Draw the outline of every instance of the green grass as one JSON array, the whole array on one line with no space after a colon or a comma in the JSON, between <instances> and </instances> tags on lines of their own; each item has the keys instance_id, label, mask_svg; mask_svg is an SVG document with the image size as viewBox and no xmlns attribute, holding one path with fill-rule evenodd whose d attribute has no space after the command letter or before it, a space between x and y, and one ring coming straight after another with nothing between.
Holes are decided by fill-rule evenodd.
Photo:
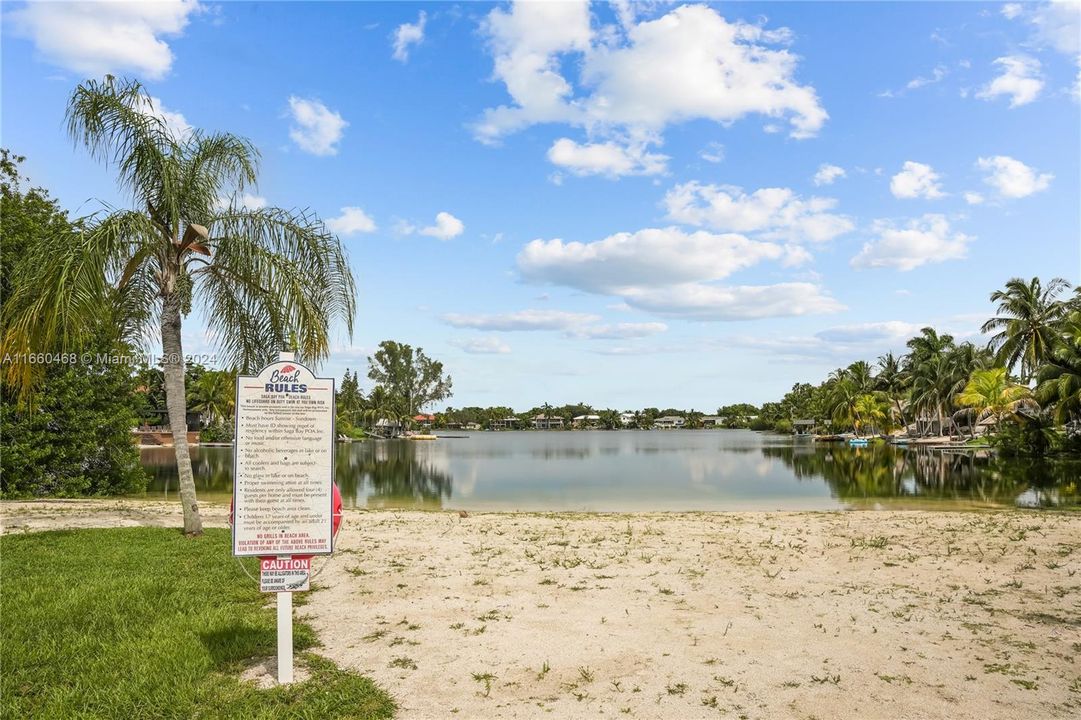
<instances>
[{"instance_id":1,"label":"green grass","mask_svg":"<svg viewBox=\"0 0 1081 720\"><path fill-rule=\"evenodd\" d=\"M0 660L0 716L7 718L253 718L391 718L395 702L367 678L343 671L321 657L302 651L318 643L313 630L302 622L294 622L294 640L299 659L312 672L309 681L263 690L239 680L238 673L256 657L272 657L276 651L275 617L270 595L262 595L231 558L228 531L211 530L199 539L186 539L178 531L153 528L124 528L38 533L0 538L3 585Z\"/></svg>"}]
</instances>

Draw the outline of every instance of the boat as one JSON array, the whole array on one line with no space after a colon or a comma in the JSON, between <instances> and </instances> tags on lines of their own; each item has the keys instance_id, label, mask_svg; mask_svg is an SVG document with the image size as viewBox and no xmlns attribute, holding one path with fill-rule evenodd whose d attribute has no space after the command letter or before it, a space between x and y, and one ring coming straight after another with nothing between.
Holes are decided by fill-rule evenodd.
<instances>
[{"instance_id":1,"label":"boat","mask_svg":"<svg viewBox=\"0 0 1081 720\"><path fill-rule=\"evenodd\" d=\"M438 436L431 434L412 434L405 436L405 439L412 440L434 440L438 439Z\"/></svg>"},{"instance_id":2,"label":"boat","mask_svg":"<svg viewBox=\"0 0 1081 720\"><path fill-rule=\"evenodd\" d=\"M856 437L852 437L847 441L850 446L865 446L869 444L869 439L865 438Z\"/></svg>"}]
</instances>

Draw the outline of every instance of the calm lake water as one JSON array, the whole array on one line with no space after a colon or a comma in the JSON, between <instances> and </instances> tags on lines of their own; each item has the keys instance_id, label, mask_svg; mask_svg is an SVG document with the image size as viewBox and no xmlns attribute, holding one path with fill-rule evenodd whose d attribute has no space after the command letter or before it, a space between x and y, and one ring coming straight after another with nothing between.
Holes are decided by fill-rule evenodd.
<instances>
[{"instance_id":1,"label":"calm lake water","mask_svg":"<svg viewBox=\"0 0 1081 720\"><path fill-rule=\"evenodd\" d=\"M386 508L618 511L647 510L758 510L998 507L1081 507L1081 462L1041 462L998 459L985 452L956 452L877 445L858 449L785 436L734 430L681 431L489 432L431 441L371 440L337 445L336 479L347 507ZM196 484L202 500L228 501L232 490L232 450L228 448L192 448ZM177 484L172 448L143 449L142 460L152 476L148 494L174 498Z\"/></svg>"}]
</instances>

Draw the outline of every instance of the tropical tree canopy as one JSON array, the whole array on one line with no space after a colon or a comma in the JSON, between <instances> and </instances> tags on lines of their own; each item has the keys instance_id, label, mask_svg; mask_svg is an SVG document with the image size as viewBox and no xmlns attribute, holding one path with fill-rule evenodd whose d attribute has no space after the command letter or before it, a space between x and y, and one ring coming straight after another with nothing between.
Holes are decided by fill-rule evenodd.
<instances>
[{"instance_id":1,"label":"tropical tree canopy","mask_svg":"<svg viewBox=\"0 0 1081 720\"><path fill-rule=\"evenodd\" d=\"M962 391L956 395L955 401L958 405L975 409L978 413L978 420L990 416L998 419L1015 412L1020 408L1033 405L1032 394L1028 387L1010 382L1006 368L1001 367L974 371Z\"/></svg>"},{"instance_id":2,"label":"tropical tree canopy","mask_svg":"<svg viewBox=\"0 0 1081 720\"><path fill-rule=\"evenodd\" d=\"M181 332L183 317L199 308L224 365L249 372L265 364L281 349L291 349L312 364L327 356L334 323L352 333L355 284L340 242L313 213L270 208L251 210L236 203L237 193L256 182L259 154L249 141L231 134L190 130L174 135L138 82L107 77L102 81L85 81L74 90L67 111L67 129L75 142L116 173L119 186L131 196L134 209L105 208L87 221L78 241L55 247L43 242L30 249L36 281L18 286L7 300L3 347L15 350L77 344L108 308L125 335L146 344L155 333L161 338L168 412L177 458L186 533L201 533L186 437L184 365ZM9 379L27 388L34 380L25 367L9 366Z\"/></svg>"},{"instance_id":3,"label":"tropical tree canopy","mask_svg":"<svg viewBox=\"0 0 1081 720\"><path fill-rule=\"evenodd\" d=\"M1042 362L1049 356L1056 335L1055 326L1065 315L1068 309L1067 304L1057 299L1060 294L1072 286L1062 278L1053 278L1044 288L1038 276L1027 282L1020 278L1011 278L1002 290L996 290L990 295L991 301L998 304L996 316L982 325L983 333L994 333L989 342L989 348L996 352L996 361L1011 370L1019 366L1022 380L1026 381L1033 376Z\"/></svg>"}]
</instances>

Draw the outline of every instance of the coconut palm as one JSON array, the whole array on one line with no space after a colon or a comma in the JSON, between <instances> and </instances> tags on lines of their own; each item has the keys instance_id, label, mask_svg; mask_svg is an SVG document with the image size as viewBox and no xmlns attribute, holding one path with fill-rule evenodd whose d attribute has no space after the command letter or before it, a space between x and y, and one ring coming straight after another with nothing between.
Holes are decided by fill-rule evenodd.
<instances>
[{"instance_id":1,"label":"coconut palm","mask_svg":"<svg viewBox=\"0 0 1081 720\"><path fill-rule=\"evenodd\" d=\"M1057 333L1055 326L1066 315L1069 305L1057 299L1058 295L1072 286L1062 278L1054 278L1044 288L1038 276L1026 282L1020 278L1011 278L1002 290L996 290L989 298L998 304L997 315L981 327L983 333L994 333L987 346L996 352L996 360L1011 371L1019 365L1021 381L1027 383L1035 374L1041 364L1049 355Z\"/></svg>"},{"instance_id":2,"label":"coconut palm","mask_svg":"<svg viewBox=\"0 0 1081 720\"><path fill-rule=\"evenodd\" d=\"M909 373L903 369L901 359L897 358L891 351L878 358L879 371L875 377L876 388L886 394L891 401L893 409L902 426L907 426L902 401L905 397L911 384Z\"/></svg>"},{"instance_id":3,"label":"coconut palm","mask_svg":"<svg viewBox=\"0 0 1081 720\"><path fill-rule=\"evenodd\" d=\"M225 421L233 417L235 406L235 389L236 373L224 371L210 371L203 374L192 383L191 393L192 399L192 409L201 413L205 416L208 425L212 425L220 421Z\"/></svg>"},{"instance_id":4,"label":"coconut palm","mask_svg":"<svg viewBox=\"0 0 1081 720\"><path fill-rule=\"evenodd\" d=\"M977 370L972 373L969 380L960 393L954 399L958 405L974 409L978 414L976 420L992 417L996 422L1023 407L1035 406L1030 389L1010 381L1006 368L1000 367L986 370Z\"/></svg>"},{"instance_id":5,"label":"coconut palm","mask_svg":"<svg viewBox=\"0 0 1081 720\"><path fill-rule=\"evenodd\" d=\"M223 200L256 183L259 154L249 141L233 135L192 130L177 136L156 113L140 83L107 77L102 82L88 81L75 88L67 112L68 134L94 157L116 171L120 187L131 195L135 209L107 209L91 219L80 241L40 250L38 283L5 299L13 316L4 343L9 346L52 347L54 342L72 342L104 306L124 308L131 335L147 339L153 334L160 336L168 414L174 443L186 534L200 534L201 526L186 435L184 361L181 335L183 318L196 306L203 312L221 361L246 373L263 366L281 349L293 349L303 361L316 362L329 354L330 327L339 320L351 335L354 310L354 281L339 241L314 215L272 208L250 210Z\"/></svg>"},{"instance_id":6,"label":"coconut palm","mask_svg":"<svg viewBox=\"0 0 1081 720\"><path fill-rule=\"evenodd\" d=\"M1081 416L1081 310L1071 314L1062 325L1063 333L1046 363L1040 370L1037 376L1038 383L1035 392L1036 399L1046 407L1053 410L1055 422L1060 424L1078 420Z\"/></svg>"}]
</instances>

